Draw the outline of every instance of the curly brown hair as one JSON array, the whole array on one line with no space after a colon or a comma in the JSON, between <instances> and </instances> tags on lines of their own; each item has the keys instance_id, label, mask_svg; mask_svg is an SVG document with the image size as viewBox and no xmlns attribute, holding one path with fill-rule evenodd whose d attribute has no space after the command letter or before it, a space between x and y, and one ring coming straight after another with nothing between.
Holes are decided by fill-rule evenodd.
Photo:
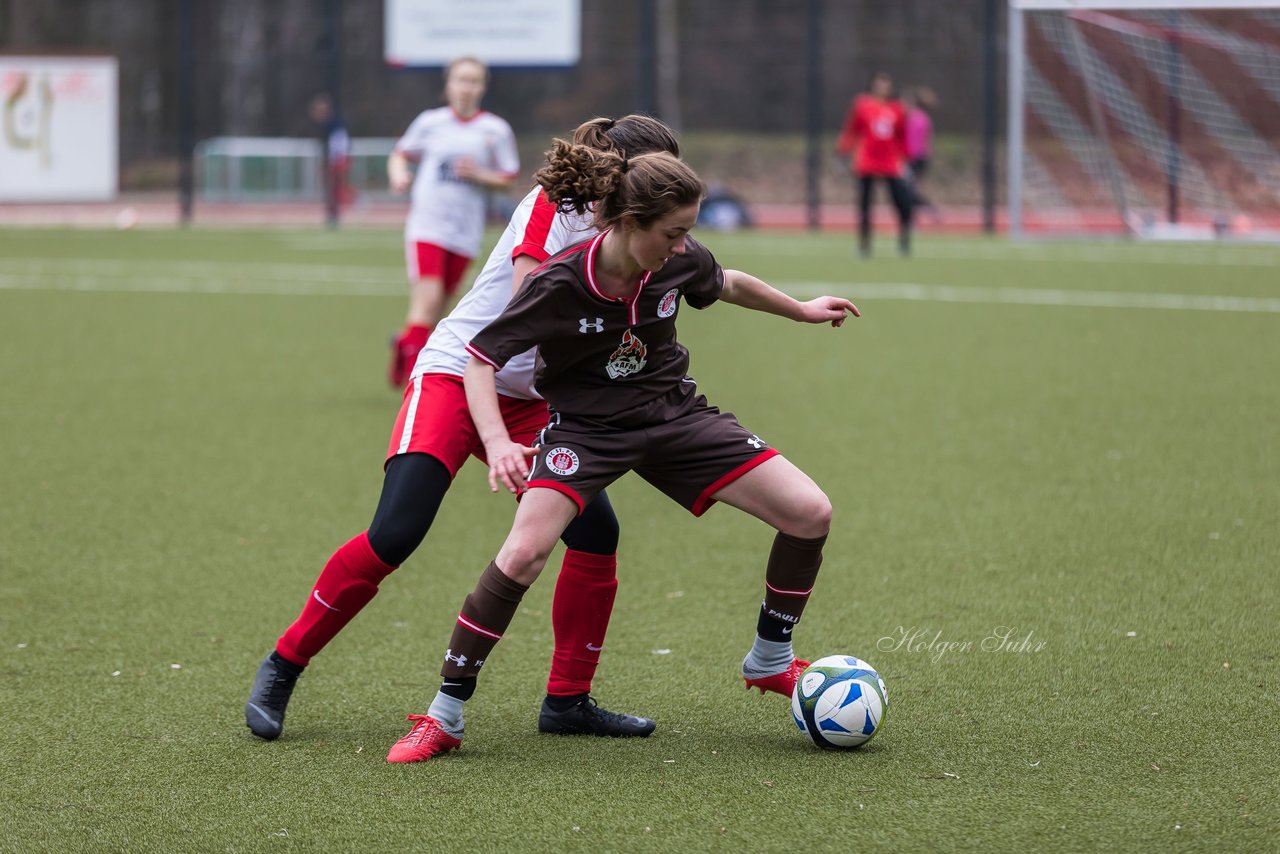
<instances>
[{"instance_id":1,"label":"curly brown hair","mask_svg":"<svg viewBox=\"0 0 1280 854\"><path fill-rule=\"evenodd\" d=\"M535 173L535 179L562 212L573 211L581 215L593 205L595 225L603 230L629 216L643 229L681 207L699 202L706 194L706 187L693 170L672 154L663 151L627 157L612 151L605 151L556 139L547 155L547 164Z\"/></svg>"}]
</instances>

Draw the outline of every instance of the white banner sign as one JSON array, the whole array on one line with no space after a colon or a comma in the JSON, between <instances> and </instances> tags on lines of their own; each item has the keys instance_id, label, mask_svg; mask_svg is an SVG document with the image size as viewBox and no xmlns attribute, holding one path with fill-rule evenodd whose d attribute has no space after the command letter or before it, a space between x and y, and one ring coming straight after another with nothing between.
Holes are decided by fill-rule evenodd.
<instances>
[{"instance_id":1,"label":"white banner sign","mask_svg":"<svg viewBox=\"0 0 1280 854\"><path fill-rule=\"evenodd\" d=\"M118 107L117 60L112 57L64 57L0 56L0 195L0 201L80 201L112 199L116 196L118 171Z\"/></svg>"},{"instance_id":2,"label":"white banner sign","mask_svg":"<svg viewBox=\"0 0 1280 854\"><path fill-rule=\"evenodd\" d=\"M494 67L564 67L576 65L580 57L580 32L581 0L385 0L385 30L384 53L387 64L400 67L442 67L457 56L475 55Z\"/></svg>"}]
</instances>

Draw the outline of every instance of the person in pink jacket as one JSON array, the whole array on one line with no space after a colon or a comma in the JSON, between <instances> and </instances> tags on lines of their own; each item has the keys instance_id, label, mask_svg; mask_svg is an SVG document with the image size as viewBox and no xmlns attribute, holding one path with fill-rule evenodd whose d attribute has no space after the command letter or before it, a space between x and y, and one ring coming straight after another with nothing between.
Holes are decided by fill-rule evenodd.
<instances>
[{"instance_id":1,"label":"person in pink jacket","mask_svg":"<svg viewBox=\"0 0 1280 854\"><path fill-rule=\"evenodd\" d=\"M936 97L933 91L926 87L915 87L907 97L908 106L905 124L904 147L911 179L915 206L929 211L936 221L938 217L938 207L921 190L921 183L929 167L932 155L933 120L932 113L936 106Z\"/></svg>"}]
</instances>

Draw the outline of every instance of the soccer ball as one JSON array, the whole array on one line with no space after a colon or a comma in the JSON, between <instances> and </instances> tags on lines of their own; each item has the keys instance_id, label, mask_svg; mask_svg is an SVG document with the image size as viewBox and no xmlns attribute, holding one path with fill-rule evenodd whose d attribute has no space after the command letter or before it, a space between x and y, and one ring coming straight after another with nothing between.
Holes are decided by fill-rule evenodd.
<instances>
[{"instance_id":1,"label":"soccer ball","mask_svg":"<svg viewBox=\"0 0 1280 854\"><path fill-rule=\"evenodd\" d=\"M828 749L844 749L858 747L872 738L882 726L887 708L887 692L883 680L871 665L855 656L831 655L816 660L801 674L792 695L791 711L796 725L816 746Z\"/></svg>"}]
</instances>

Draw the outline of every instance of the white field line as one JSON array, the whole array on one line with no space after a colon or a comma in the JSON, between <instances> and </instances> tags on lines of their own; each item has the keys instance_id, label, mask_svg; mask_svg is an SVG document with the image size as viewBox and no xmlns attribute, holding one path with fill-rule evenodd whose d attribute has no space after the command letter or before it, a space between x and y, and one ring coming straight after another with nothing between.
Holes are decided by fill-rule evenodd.
<instances>
[{"instance_id":1,"label":"white field line","mask_svg":"<svg viewBox=\"0 0 1280 854\"><path fill-rule=\"evenodd\" d=\"M0 290L53 290L98 292L195 293L301 296L333 295L407 297L408 289L402 267L350 267L341 265L147 260L143 261L97 260L0 259Z\"/></svg>"},{"instance_id":2,"label":"white field line","mask_svg":"<svg viewBox=\"0 0 1280 854\"><path fill-rule=\"evenodd\" d=\"M189 294L193 293L280 296L406 297L407 289L395 271L372 268L348 268L318 265L264 265L191 262L150 262L141 265L130 262L0 262L0 290L23 290ZM1153 309L1250 313L1280 313L1280 298L1184 294L1018 288L963 287L920 283L774 282L781 289L800 298L828 294L846 295L857 301L910 301L1099 308ZM149 266L153 268L140 275L137 270Z\"/></svg>"},{"instance_id":3,"label":"white field line","mask_svg":"<svg viewBox=\"0 0 1280 854\"><path fill-rule=\"evenodd\" d=\"M393 257L403 252L403 237L399 234L389 237L379 233L346 232L336 238L332 235L303 235L281 238L282 243L292 249L327 252L334 251L348 251L354 249L370 249L385 250Z\"/></svg>"},{"instance_id":4,"label":"white field line","mask_svg":"<svg viewBox=\"0 0 1280 854\"><path fill-rule=\"evenodd\" d=\"M1182 266L1280 268L1280 253L1268 247L1261 249L1249 247L1179 247L1120 245L1056 245L1034 246L986 245L976 243L972 245L922 245L913 251L913 257L918 260L1110 264L1128 264ZM813 247L802 243L761 241L729 246L716 253L728 261L737 256L760 257L807 257L813 254ZM866 263L853 259L854 249L851 241L849 252L849 264L856 265ZM891 262L898 260L887 249L884 258Z\"/></svg>"},{"instance_id":5,"label":"white field line","mask_svg":"<svg viewBox=\"0 0 1280 854\"><path fill-rule=\"evenodd\" d=\"M1015 288L960 287L944 285L901 283L865 284L809 283L778 285L793 296L810 298L826 294L845 295L852 299L913 301L1070 307L1148 309L1257 313L1280 313L1280 298L1241 297L1237 296Z\"/></svg>"},{"instance_id":6,"label":"white field line","mask_svg":"<svg viewBox=\"0 0 1280 854\"><path fill-rule=\"evenodd\" d=\"M407 298L407 286L392 287L383 282L326 282L309 279L264 279L260 277L240 281L227 277L107 277L88 274L71 274L51 279L46 276L37 277L0 273L0 290L61 291L115 293L198 294L313 297L324 296L391 297Z\"/></svg>"},{"instance_id":7,"label":"white field line","mask_svg":"<svg viewBox=\"0 0 1280 854\"><path fill-rule=\"evenodd\" d=\"M62 275L67 273L97 277L139 277L182 277L232 279L258 279L355 283L368 282L405 282L403 264L359 267L314 263L263 263L211 261L88 259L62 260L40 258L0 258L0 274Z\"/></svg>"}]
</instances>

